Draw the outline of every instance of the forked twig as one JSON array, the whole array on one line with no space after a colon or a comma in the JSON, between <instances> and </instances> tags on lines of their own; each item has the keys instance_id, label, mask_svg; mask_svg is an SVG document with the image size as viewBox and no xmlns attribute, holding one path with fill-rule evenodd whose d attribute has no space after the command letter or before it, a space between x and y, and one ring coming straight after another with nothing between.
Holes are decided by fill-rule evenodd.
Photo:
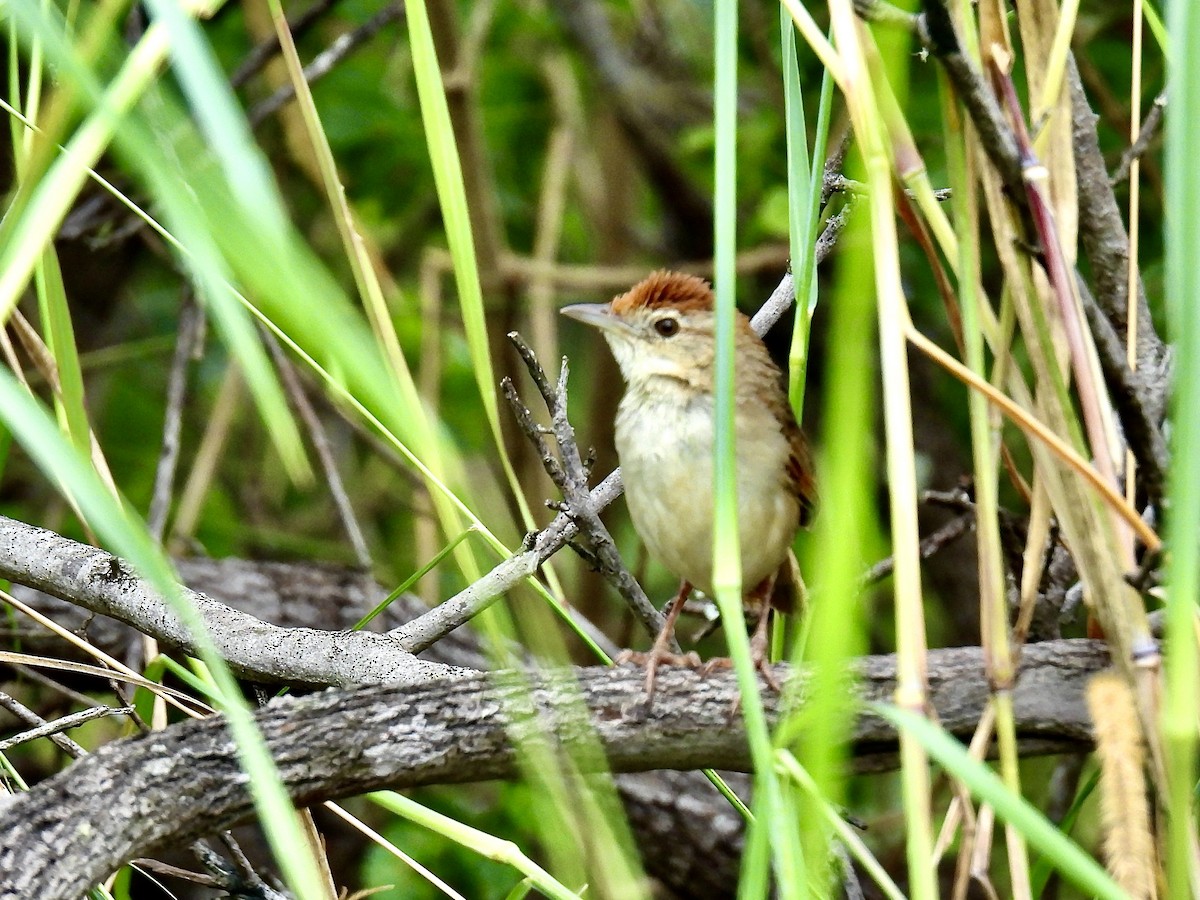
<instances>
[{"instance_id":1,"label":"forked twig","mask_svg":"<svg viewBox=\"0 0 1200 900\"><path fill-rule=\"evenodd\" d=\"M537 426L529 409L525 407L510 380L504 379L502 386L519 425L537 451L549 476L562 493L563 503L557 508L574 520L579 530L578 538L589 559L621 595L652 638L661 632L664 620L622 561L612 538L599 516L599 509L588 486L588 469L583 462L573 428L567 415L567 384L569 369L567 358L563 358L557 384L552 384L529 346L516 331L507 334L535 383L551 417L551 432L557 446L557 458L548 446L543 429ZM671 651L680 652L677 642Z\"/></svg>"}]
</instances>

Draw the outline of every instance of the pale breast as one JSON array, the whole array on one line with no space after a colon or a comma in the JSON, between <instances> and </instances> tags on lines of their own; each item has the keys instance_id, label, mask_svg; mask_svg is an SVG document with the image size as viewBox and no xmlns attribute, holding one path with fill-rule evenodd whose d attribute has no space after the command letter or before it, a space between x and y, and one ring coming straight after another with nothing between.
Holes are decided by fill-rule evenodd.
<instances>
[{"instance_id":1,"label":"pale breast","mask_svg":"<svg viewBox=\"0 0 1200 900\"><path fill-rule=\"evenodd\" d=\"M713 446L713 420L710 396L686 401L681 393L656 401L644 395L626 395L621 404L616 425L616 439L632 521L650 553L671 571L709 594L712 590ZM784 472L790 448L778 424L767 410L742 406L737 413L739 536L744 586L749 589L781 566L799 524L799 504L785 485Z\"/></svg>"}]
</instances>

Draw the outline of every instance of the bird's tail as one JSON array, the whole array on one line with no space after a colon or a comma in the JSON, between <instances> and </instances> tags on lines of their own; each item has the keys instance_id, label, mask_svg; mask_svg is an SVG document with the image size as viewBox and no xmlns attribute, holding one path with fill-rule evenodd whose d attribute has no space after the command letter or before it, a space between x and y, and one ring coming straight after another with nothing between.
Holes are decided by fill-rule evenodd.
<instances>
[{"instance_id":1,"label":"bird's tail","mask_svg":"<svg viewBox=\"0 0 1200 900\"><path fill-rule=\"evenodd\" d=\"M776 578L770 601L771 607L783 613L804 613L807 602L807 590L794 551L789 549L786 559L781 566Z\"/></svg>"}]
</instances>

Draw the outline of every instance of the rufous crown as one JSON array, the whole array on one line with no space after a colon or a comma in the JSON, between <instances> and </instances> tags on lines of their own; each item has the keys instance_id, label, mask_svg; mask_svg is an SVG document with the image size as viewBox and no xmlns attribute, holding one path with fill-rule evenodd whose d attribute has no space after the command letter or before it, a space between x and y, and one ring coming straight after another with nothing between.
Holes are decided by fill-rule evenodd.
<instances>
[{"instance_id":1,"label":"rufous crown","mask_svg":"<svg viewBox=\"0 0 1200 900\"><path fill-rule=\"evenodd\" d=\"M625 293L614 298L611 304L611 311L617 315L628 314L640 309L658 309L671 308L681 312L692 311L711 311L714 306L714 295L709 282L695 275L665 270L657 270L636 284Z\"/></svg>"}]
</instances>

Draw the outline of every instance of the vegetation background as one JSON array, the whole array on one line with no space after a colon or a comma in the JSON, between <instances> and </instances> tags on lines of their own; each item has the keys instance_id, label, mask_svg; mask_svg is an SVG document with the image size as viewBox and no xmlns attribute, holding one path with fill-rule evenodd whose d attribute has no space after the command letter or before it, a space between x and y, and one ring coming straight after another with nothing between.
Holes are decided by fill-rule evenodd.
<instances>
[{"instance_id":1,"label":"vegetation background","mask_svg":"<svg viewBox=\"0 0 1200 900\"><path fill-rule=\"evenodd\" d=\"M1170 468L1167 498L1138 454L1125 509L1149 523L1137 532L1081 473L1092 468L1120 495L1129 420L1073 281L1047 279L1058 243L1070 272L1090 213L1071 135L1070 51L1114 183L1101 186L1121 207L1151 319L1122 314L1109 323L1186 343L1197 329L1188 283L1197 246L1184 203L1198 178L1183 135L1165 163L1160 125L1168 65L1200 40L1194 14L1153 4L928 3L921 18L884 2L800 4L545 0L391 3L381 0L43 3L11 0L6 26L8 141L1 152L8 207L0 229L0 309L6 311L2 513L130 557L151 580L168 577L158 555L337 564L368 572L383 589L328 619L344 628L400 584L433 606L473 582L555 516L542 502L560 495L497 390L505 376L542 420L538 394L506 334L519 331L553 377L568 356L571 418L581 445L594 448L593 484L610 471L619 373L599 339L557 318L562 304L610 299L654 268L685 268L715 280L720 304L753 313L791 273L809 313L789 309L766 341L792 373L792 390L819 460L823 518L797 545L814 597L812 620L790 624L776 651L819 672L812 708L768 735L757 699L744 693L757 777L740 893L760 897L773 868L780 897L865 890L867 896L1185 896L1200 884L1191 794L1196 717L1194 472ZM648 891L625 819L601 798L577 809L528 771L524 779L416 791L420 805L519 846L519 858L489 859L491 845L376 798L346 804L424 870L318 811L334 885L399 897L558 895L632 896ZM898 708L920 718L924 648L982 646L996 692L992 710L1003 783L907 718L899 772L848 774L850 708L836 709L849 657L900 651ZM1119 673L1110 707L1134 710L1112 727L1135 755L1120 787L1156 810L1118 832L1121 807L1097 788L1115 749L1022 756L1011 701L1011 667L1022 641L1085 636L1090 618L1103 626ZM486 614L478 631L500 666L515 640L547 665L596 663L586 638L546 612L548 598L572 606L620 648L648 641L607 580L568 550ZM1004 87L1025 112L1027 199L992 161L947 73L955 56L972 58L1011 133L1020 137ZM29 661L6 660L6 690L48 720L75 710L89 696L122 705L101 681L71 674L66 695ZM1186 416L1164 431L1165 353L1135 333L1131 361L1148 366L1134 399L1159 442L1194 440ZM216 662L168 671L139 641L114 655L180 689L189 670L236 720L243 694ZM605 516L621 555L657 605L673 591L672 578L644 553L619 502ZM11 752L5 763L13 790L67 767L70 758L43 740ZM1165 509L1173 515L1172 593L1148 577L1146 603L1121 577L1139 566L1156 575ZM1133 665L1166 598L1178 666ZM705 655L732 655L709 601L683 626ZM152 877L184 896L186 883L126 870L97 895L162 896ZM1020 428L963 384L964 368L1027 411ZM127 718L101 718L75 735L89 749L136 731ZM1111 321L1115 306L1096 257L1082 253L1078 270ZM1197 76L1180 69L1167 122L1187 119ZM1200 410L1200 381L1180 362L1176 408ZM928 25L937 10L954 17L962 45L951 52ZM300 895L324 896L303 860L283 874ZM947 830L941 865L927 865L944 819L965 811L965 831ZM268 837L280 858L307 856L282 824ZM177 720L140 691L133 695L151 728ZM663 895L712 895L658 872ZM859 838L816 810L842 810L866 827ZM241 836L266 871L276 867L256 831ZM1046 546L1076 554L1058 584ZM870 565L894 557L896 573L858 582ZM1042 423L1076 454L1027 435ZM916 567L918 539L932 534L936 550ZM923 351L930 342L962 362L958 368ZM294 48L276 36L286 15ZM1126 839L1147 852L1113 852Z\"/></svg>"}]
</instances>

